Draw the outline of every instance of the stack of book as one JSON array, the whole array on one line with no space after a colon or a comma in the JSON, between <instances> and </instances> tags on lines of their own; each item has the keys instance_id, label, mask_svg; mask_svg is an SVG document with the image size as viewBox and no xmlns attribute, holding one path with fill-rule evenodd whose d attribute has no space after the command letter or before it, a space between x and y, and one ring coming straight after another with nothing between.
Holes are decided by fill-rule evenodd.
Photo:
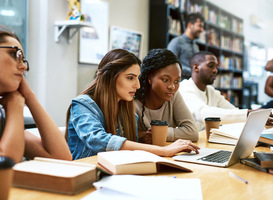
<instances>
[{"instance_id":1,"label":"stack of book","mask_svg":"<svg viewBox=\"0 0 273 200\"><path fill-rule=\"evenodd\" d=\"M272 174L273 174L273 152L254 152L254 158L249 158L241 159L241 163L249 166L259 170L265 172Z\"/></svg>"}]
</instances>

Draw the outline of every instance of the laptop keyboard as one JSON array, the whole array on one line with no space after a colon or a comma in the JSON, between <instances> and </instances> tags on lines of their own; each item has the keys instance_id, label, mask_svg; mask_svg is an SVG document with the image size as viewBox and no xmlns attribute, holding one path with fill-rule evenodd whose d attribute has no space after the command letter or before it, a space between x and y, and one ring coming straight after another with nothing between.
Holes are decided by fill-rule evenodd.
<instances>
[{"instance_id":1,"label":"laptop keyboard","mask_svg":"<svg viewBox=\"0 0 273 200\"><path fill-rule=\"evenodd\" d=\"M210 162L223 163L228 161L230 156L232 152L228 151L225 151L221 150L219 151L214 153L203 157L198 159L199 160Z\"/></svg>"}]
</instances>

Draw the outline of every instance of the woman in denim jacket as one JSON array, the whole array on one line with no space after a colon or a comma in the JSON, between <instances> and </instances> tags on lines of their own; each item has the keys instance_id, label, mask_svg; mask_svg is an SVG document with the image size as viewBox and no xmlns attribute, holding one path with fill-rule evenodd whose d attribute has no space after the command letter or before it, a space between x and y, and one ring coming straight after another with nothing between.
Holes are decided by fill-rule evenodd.
<instances>
[{"instance_id":1,"label":"woman in denim jacket","mask_svg":"<svg viewBox=\"0 0 273 200\"><path fill-rule=\"evenodd\" d=\"M72 101L67 113L67 125L66 136L73 159L77 159L95 155L99 152L117 150L145 150L161 156L172 156L177 153L183 151L194 151L198 153L199 147L186 140L179 140L167 146L162 147L153 145L138 143L137 129L136 124L137 120L134 111L134 103L133 99L136 92L140 87L138 78L140 74L140 67L141 61L133 54L121 49L116 49L107 53L99 64L96 76L91 85Z\"/></svg>"}]
</instances>

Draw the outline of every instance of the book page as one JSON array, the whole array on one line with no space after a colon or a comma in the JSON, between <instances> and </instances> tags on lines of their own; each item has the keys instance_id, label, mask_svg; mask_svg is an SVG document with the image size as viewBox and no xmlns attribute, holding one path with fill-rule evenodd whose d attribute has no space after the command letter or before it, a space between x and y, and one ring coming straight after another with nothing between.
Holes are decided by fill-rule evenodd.
<instances>
[{"instance_id":1,"label":"book page","mask_svg":"<svg viewBox=\"0 0 273 200\"><path fill-rule=\"evenodd\" d=\"M161 157L151 153L144 151L137 150L133 151L129 150L120 150L118 151L114 151L102 152L98 153L98 159L101 157L108 161L108 162L113 164L116 165L128 164L135 163L148 162L152 162L163 161L167 159L161 158Z\"/></svg>"},{"instance_id":2,"label":"book page","mask_svg":"<svg viewBox=\"0 0 273 200\"><path fill-rule=\"evenodd\" d=\"M239 139L240 136L244 127L245 123L246 122L242 122L240 123L225 124L221 126L220 125L219 129L211 129L211 133L212 133L210 137L213 137L214 134L216 134L232 138L237 139Z\"/></svg>"},{"instance_id":3,"label":"book page","mask_svg":"<svg viewBox=\"0 0 273 200\"><path fill-rule=\"evenodd\" d=\"M209 137L209 142L216 143L225 144L236 145L236 144L238 141L238 139L236 139L229 137L221 136L223 135L213 134L215 135L211 135L210 139Z\"/></svg>"}]
</instances>

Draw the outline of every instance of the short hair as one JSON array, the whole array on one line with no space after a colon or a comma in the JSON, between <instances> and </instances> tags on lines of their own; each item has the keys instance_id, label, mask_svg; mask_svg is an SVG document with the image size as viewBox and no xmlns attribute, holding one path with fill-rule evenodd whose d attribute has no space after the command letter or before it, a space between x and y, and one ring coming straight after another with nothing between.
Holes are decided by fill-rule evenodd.
<instances>
[{"instance_id":1,"label":"short hair","mask_svg":"<svg viewBox=\"0 0 273 200\"><path fill-rule=\"evenodd\" d=\"M6 38L4 37L12 37L16 39L21 45L21 43L17 35L13 32L6 26L4 25L0 25L0 43L2 43L6 42Z\"/></svg>"},{"instance_id":2,"label":"short hair","mask_svg":"<svg viewBox=\"0 0 273 200\"><path fill-rule=\"evenodd\" d=\"M206 57L206 55L211 55L215 56L212 52L206 51L202 51L195 53L190 60L190 64L191 70L195 64L199 64L198 65L205 61Z\"/></svg>"},{"instance_id":3,"label":"short hair","mask_svg":"<svg viewBox=\"0 0 273 200\"><path fill-rule=\"evenodd\" d=\"M187 27L189 23L195 24L194 23L198 20L196 19L200 19L201 22L204 22L204 19L200 13L192 13L188 15L186 19L186 25Z\"/></svg>"}]
</instances>

